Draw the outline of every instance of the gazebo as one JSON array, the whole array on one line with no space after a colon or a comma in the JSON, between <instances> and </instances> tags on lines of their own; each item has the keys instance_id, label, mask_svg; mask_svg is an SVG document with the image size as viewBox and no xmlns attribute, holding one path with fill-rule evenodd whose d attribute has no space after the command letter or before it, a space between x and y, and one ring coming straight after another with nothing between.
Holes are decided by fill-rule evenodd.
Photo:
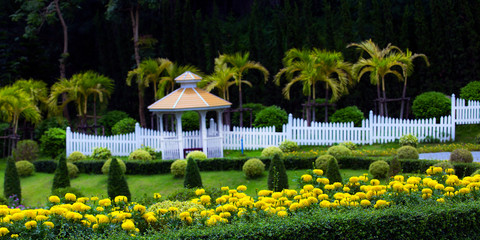
<instances>
[{"instance_id":1,"label":"gazebo","mask_svg":"<svg viewBox=\"0 0 480 240\"><path fill-rule=\"evenodd\" d=\"M175 78L175 82L182 84L178 89L152 104L147 108L157 116L157 124L160 134L160 138L162 149L162 159L183 159L188 151L197 150L202 150L209 158L214 157L223 157L223 126L222 119L223 111L231 106L231 103L204 90L197 87L197 83L203 78L193 73L188 71ZM200 139L200 141L189 141L188 144L184 142L181 117L183 113L188 111L195 111L199 114L200 136L192 136ZM164 130L163 117L168 114L174 114L176 121L175 128L175 132L167 132ZM206 117L208 111L216 111L216 131L207 132Z\"/></svg>"}]
</instances>

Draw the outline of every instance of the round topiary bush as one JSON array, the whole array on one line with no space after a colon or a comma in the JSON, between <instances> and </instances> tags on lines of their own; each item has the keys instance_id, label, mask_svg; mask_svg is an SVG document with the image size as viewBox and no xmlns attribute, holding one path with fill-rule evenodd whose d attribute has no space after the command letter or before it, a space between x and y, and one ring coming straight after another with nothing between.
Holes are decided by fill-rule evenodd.
<instances>
[{"instance_id":1,"label":"round topiary bush","mask_svg":"<svg viewBox=\"0 0 480 240\"><path fill-rule=\"evenodd\" d=\"M327 151L327 154L334 156L336 158L342 157L345 156L350 156L352 155L352 151L346 147L342 145L336 145L338 146L334 146L330 147Z\"/></svg>"},{"instance_id":2,"label":"round topiary bush","mask_svg":"<svg viewBox=\"0 0 480 240\"><path fill-rule=\"evenodd\" d=\"M39 149L38 143L32 140L23 140L18 142L15 148L12 153L13 156L15 161L26 160L32 162L38 159Z\"/></svg>"},{"instance_id":3,"label":"round topiary bush","mask_svg":"<svg viewBox=\"0 0 480 240\"><path fill-rule=\"evenodd\" d=\"M102 147L97 147L93 149L93 153L92 153L91 157L96 160L104 160L109 159L112 155L111 156L111 152L108 148Z\"/></svg>"},{"instance_id":4,"label":"round topiary bush","mask_svg":"<svg viewBox=\"0 0 480 240\"><path fill-rule=\"evenodd\" d=\"M85 160L86 158L86 156L82 153L78 151L75 151L73 152L69 155L67 159L69 162L73 162Z\"/></svg>"},{"instance_id":5,"label":"round topiary bush","mask_svg":"<svg viewBox=\"0 0 480 240\"><path fill-rule=\"evenodd\" d=\"M146 151L150 154L152 158L155 158L157 154L154 148L152 148L148 146L143 146L145 147L141 147L140 149Z\"/></svg>"},{"instance_id":6,"label":"round topiary bush","mask_svg":"<svg viewBox=\"0 0 480 240\"><path fill-rule=\"evenodd\" d=\"M397 149L397 155L398 159L419 159L419 155L417 149L411 146L404 146Z\"/></svg>"},{"instance_id":7,"label":"round topiary bush","mask_svg":"<svg viewBox=\"0 0 480 240\"><path fill-rule=\"evenodd\" d=\"M182 159L183 160L176 160L172 163L170 168L171 170L172 175L176 178L180 178L185 176L186 169L187 163L187 161Z\"/></svg>"},{"instance_id":8,"label":"round topiary bush","mask_svg":"<svg viewBox=\"0 0 480 240\"><path fill-rule=\"evenodd\" d=\"M128 115L128 114L122 111L114 110L115 111L110 111L105 114L99 119L98 123L103 126L104 126L106 135L112 135L112 128L115 124L123 119L130 117Z\"/></svg>"},{"instance_id":9,"label":"round topiary bush","mask_svg":"<svg viewBox=\"0 0 480 240\"><path fill-rule=\"evenodd\" d=\"M411 134L405 134L407 135L403 135L399 140L399 144L402 146L409 146L416 147L418 143L418 138L415 136Z\"/></svg>"},{"instance_id":10,"label":"round topiary bush","mask_svg":"<svg viewBox=\"0 0 480 240\"><path fill-rule=\"evenodd\" d=\"M193 111L183 112L181 119L182 119L182 130L185 131L190 131L199 130L199 115L197 112Z\"/></svg>"},{"instance_id":11,"label":"round topiary bush","mask_svg":"<svg viewBox=\"0 0 480 240\"><path fill-rule=\"evenodd\" d=\"M338 144L344 146L351 150L355 150L357 147L358 146L354 143L349 141L350 142L345 142Z\"/></svg>"},{"instance_id":12,"label":"round topiary bush","mask_svg":"<svg viewBox=\"0 0 480 240\"><path fill-rule=\"evenodd\" d=\"M461 87L460 94L460 98L466 99L467 100L471 100L480 101L480 81L472 81L462 88Z\"/></svg>"},{"instance_id":13,"label":"round topiary bush","mask_svg":"<svg viewBox=\"0 0 480 240\"><path fill-rule=\"evenodd\" d=\"M110 167L110 166L112 159L108 159L104 164L102 167L102 173L108 175ZM121 159L117 159L118 162L121 169L123 173L124 175L126 171L126 165Z\"/></svg>"},{"instance_id":14,"label":"round topiary bush","mask_svg":"<svg viewBox=\"0 0 480 240\"><path fill-rule=\"evenodd\" d=\"M380 160L379 160L370 164L369 169L369 173L376 179L382 179L386 178L389 170L389 165L386 161Z\"/></svg>"},{"instance_id":15,"label":"round topiary bush","mask_svg":"<svg viewBox=\"0 0 480 240\"><path fill-rule=\"evenodd\" d=\"M126 134L131 133L135 131L135 125L137 121L135 119L128 117L129 118L125 118L117 122L112 128L112 134L115 135L122 134Z\"/></svg>"},{"instance_id":16,"label":"round topiary bush","mask_svg":"<svg viewBox=\"0 0 480 240\"><path fill-rule=\"evenodd\" d=\"M21 177L30 176L35 172L35 167L31 162L24 160L23 160L15 163L18 175L19 176Z\"/></svg>"},{"instance_id":17,"label":"round topiary bush","mask_svg":"<svg viewBox=\"0 0 480 240\"><path fill-rule=\"evenodd\" d=\"M251 158L245 162L242 168L243 172L244 172L247 178L251 179L256 178L262 176L265 170L265 164L260 160L256 158Z\"/></svg>"},{"instance_id":18,"label":"round topiary bush","mask_svg":"<svg viewBox=\"0 0 480 240\"><path fill-rule=\"evenodd\" d=\"M438 163L437 163L432 166L437 167L442 167L443 170L448 169L452 169L454 168L453 164L447 161L443 161Z\"/></svg>"},{"instance_id":19,"label":"round topiary bush","mask_svg":"<svg viewBox=\"0 0 480 240\"><path fill-rule=\"evenodd\" d=\"M324 171L325 172L327 171L328 163L331 159L335 159L335 157L331 155L327 154L326 154L318 157L315 161L315 167L316 169L320 169Z\"/></svg>"},{"instance_id":20,"label":"round topiary bush","mask_svg":"<svg viewBox=\"0 0 480 240\"><path fill-rule=\"evenodd\" d=\"M288 116L285 110L284 110L277 106L273 105L262 110L256 115L255 120L253 124L254 127L266 127L275 126L276 131L278 132L282 131L282 126L288 122Z\"/></svg>"},{"instance_id":21,"label":"round topiary bush","mask_svg":"<svg viewBox=\"0 0 480 240\"><path fill-rule=\"evenodd\" d=\"M280 150L285 153L297 151L299 148L298 144L296 142L288 140L284 140L279 146Z\"/></svg>"},{"instance_id":22,"label":"round topiary bush","mask_svg":"<svg viewBox=\"0 0 480 240\"><path fill-rule=\"evenodd\" d=\"M146 151L141 149L138 149L130 153L128 160L137 160L148 161L152 160L152 156Z\"/></svg>"},{"instance_id":23,"label":"round topiary bush","mask_svg":"<svg viewBox=\"0 0 480 240\"><path fill-rule=\"evenodd\" d=\"M450 157L450 161L453 162L468 163L472 163L473 161L473 156L471 152L465 149L456 149L451 153Z\"/></svg>"},{"instance_id":24,"label":"round topiary bush","mask_svg":"<svg viewBox=\"0 0 480 240\"><path fill-rule=\"evenodd\" d=\"M280 156L283 156L283 151L279 148L274 146L270 146L262 150L261 157L272 157L276 154L280 154Z\"/></svg>"},{"instance_id":25,"label":"round topiary bush","mask_svg":"<svg viewBox=\"0 0 480 240\"><path fill-rule=\"evenodd\" d=\"M54 158L63 152L66 147L66 131L62 129L58 128L51 128L44 133L40 139L40 147L43 154L52 158Z\"/></svg>"},{"instance_id":26,"label":"round topiary bush","mask_svg":"<svg viewBox=\"0 0 480 240\"><path fill-rule=\"evenodd\" d=\"M364 118L364 115L362 111L355 106L350 106L338 110L331 116L330 121L335 123L338 122L353 122L356 127L361 126L361 123Z\"/></svg>"},{"instance_id":27,"label":"round topiary bush","mask_svg":"<svg viewBox=\"0 0 480 240\"><path fill-rule=\"evenodd\" d=\"M207 159L207 157L205 153L201 151L191 151L193 152L188 153L186 157L184 158L189 159L187 158L191 157L196 160L203 160Z\"/></svg>"},{"instance_id":28,"label":"round topiary bush","mask_svg":"<svg viewBox=\"0 0 480 240\"><path fill-rule=\"evenodd\" d=\"M430 91L432 92L427 92L417 96L413 102L412 111L416 118L431 118L435 117L439 121L440 117L450 115L451 111L451 102L449 98L442 93L436 92Z\"/></svg>"},{"instance_id":29,"label":"round topiary bush","mask_svg":"<svg viewBox=\"0 0 480 240\"><path fill-rule=\"evenodd\" d=\"M70 179L76 178L78 175L79 171L78 167L74 164L69 162L70 163L67 163L68 174Z\"/></svg>"}]
</instances>

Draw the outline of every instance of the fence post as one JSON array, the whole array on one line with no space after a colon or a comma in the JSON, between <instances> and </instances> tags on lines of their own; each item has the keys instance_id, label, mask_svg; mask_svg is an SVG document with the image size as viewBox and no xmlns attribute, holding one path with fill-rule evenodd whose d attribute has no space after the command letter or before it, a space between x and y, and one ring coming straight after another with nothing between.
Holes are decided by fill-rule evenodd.
<instances>
[{"instance_id":1,"label":"fence post","mask_svg":"<svg viewBox=\"0 0 480 240\"><path fill-rule=\"evenodd\" d=\"M135 135L136 149L143 147L141 146L143 141L142 137L141 130L139 123L137 122L135 125Z\"/></svg>"},{"instance_id":2,"label":"fence post","mask_svg":"<svg viewBox=\"0 0 480 240\"><path fill-rule=\"evenodd\" d=\"M369 144L372 145L373 143L373 132L374 130L373 121L374 123L373 118L374 118L373 115L373 111L370 111L369 114L369 139L370 137L369 142Z\"/></svg>"},{"instance_id":3,"label":"fence post","mask_svg":"<svg viewBox=\"0 0 480 240\"><path fill-rule=\"evenodd\" d=\"M286 135L286 140L292 140L292 129L293 119L293 115L290 113L288 117L288 121L286 125L286 131L285 129Z\"/></svg>"},{"instance_id":4,"label":"fence post","mask_svg":"<svg viewBox=\"0 0 480 240\"><path fill-rule=\"evenodd\" d=\"M71 147L72 149L72 134L71 129L72 128L68 127L66 129L66 156L69 156L71 154L72 150Z\"/></svg>"},{"instance_id":5,"label":"fence post","mask_svg":"<svg viewBox=\"0 0 480 240\"><path fill-rule=\"evenodd\" d=\"M452 141L455 141L455 134L456 116L456 104L455 94L452 94L451 99L451 127L452 131L451 136Z\"/></svg>"}]
</instances>

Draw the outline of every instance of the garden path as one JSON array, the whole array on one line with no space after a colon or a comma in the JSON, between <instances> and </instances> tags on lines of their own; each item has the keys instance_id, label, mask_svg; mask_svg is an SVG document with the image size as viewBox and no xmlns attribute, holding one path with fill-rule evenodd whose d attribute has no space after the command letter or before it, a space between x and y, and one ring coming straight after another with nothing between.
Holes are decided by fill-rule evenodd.
<instances>
[{"instance_id":1,"label":"garden path","mask_svg":"<svg viewBox=\"0 0 480 240\"><path fill-rule=\"evenodd\" d=\"M419 154L419 159L434 160L449 160L450 156L450 152L439 152L435 153L423 153ZM472 153L474 160L474 162L480 162L480 151L474 151L470 152Z\"/></svg>"}]
</instances>

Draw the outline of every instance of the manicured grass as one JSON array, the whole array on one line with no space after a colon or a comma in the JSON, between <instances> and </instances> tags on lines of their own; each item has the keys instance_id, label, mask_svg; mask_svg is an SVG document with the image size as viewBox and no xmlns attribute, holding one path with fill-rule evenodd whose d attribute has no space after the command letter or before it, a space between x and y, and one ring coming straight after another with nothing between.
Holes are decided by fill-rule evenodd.
<instances>
[{"instance_id":1,"label":"manicured grass","mask_svg":"<svg viewBox=\"0 0 480 240\"><path fill-rule=\"evenodd\" d=\"M127 175L127 181L134 200L143 197L144 195L151 196L156 192L161 193L164 197L179 189L183 188L183 179L174 178L169 174L162 174L160 175ZM202 180L205 187L212 187L219 188L223 186L228 186L232 188L242 185L247 185L247 194L255 195L256 190L267 189L267 180L268 172L266 171L262 177L255 179L246 179L242 171L218 171L214 172L201 172ZM23 204L30 207L41 206L46 203L46 199L50 196L53 177L53 174L41 173L36 173L32 176L21 178L21 182L23 199ZM80 176L71 180L71 185L79 190L86 196L92 196L107 197L107 175L98 175L80 174ZM297 180L301 175L305 174L308 170L293 170L288 172L290 188L297 188L298 184ZM356 170L346 169L341 171L344 179L345 180L352 176L358 176L369 171L365 170ZM4 171L0 171L0 181L3 183ZM3 194L3 184L1 184L0 190Z\"/></svg>"}]
</instances>

